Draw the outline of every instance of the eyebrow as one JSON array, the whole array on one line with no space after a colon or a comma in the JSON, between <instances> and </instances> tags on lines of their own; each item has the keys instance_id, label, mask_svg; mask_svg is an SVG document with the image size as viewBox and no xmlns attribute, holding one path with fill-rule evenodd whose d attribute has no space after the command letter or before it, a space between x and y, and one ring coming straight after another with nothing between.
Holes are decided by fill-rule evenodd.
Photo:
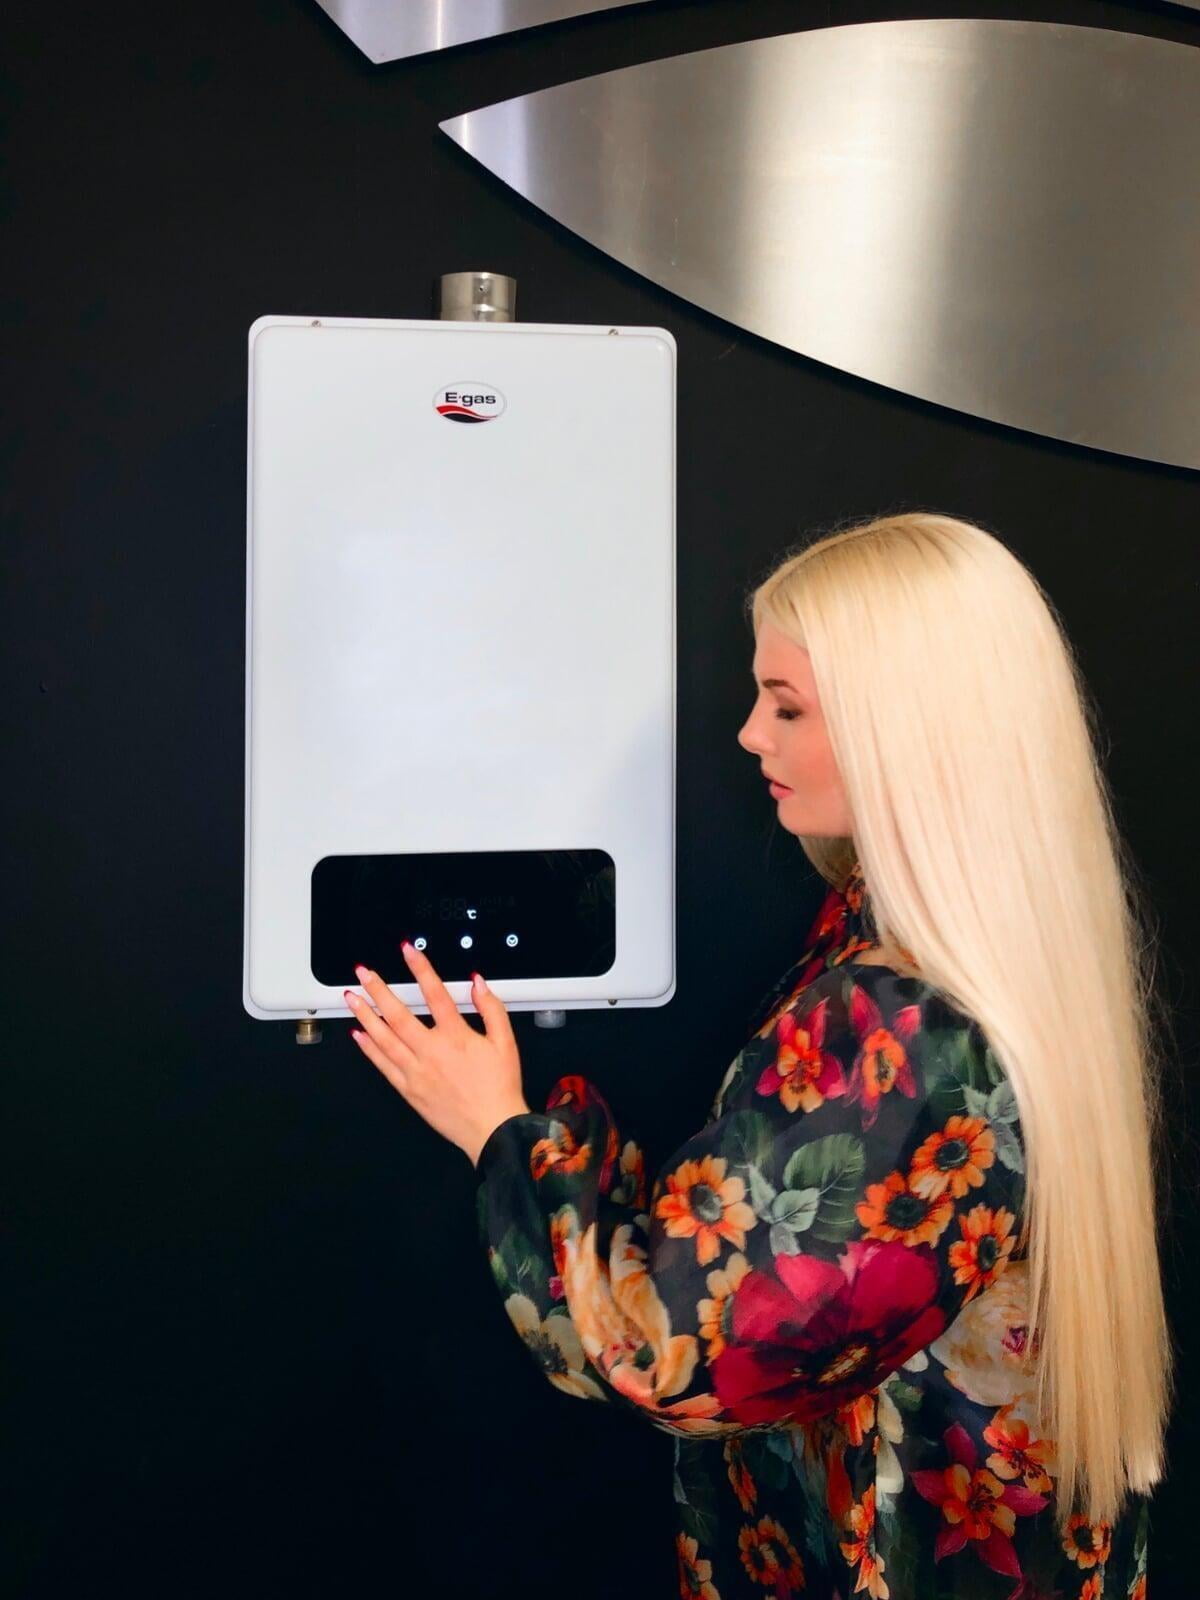
<instances>
[{"instance_id":1,"label":"eyebrow","mask_svg":"<svg viewBox=\"0 0 1200 1600\"><path fill-rule=\"evenodd\" d=\"M761 686L765 688L781 687L789 689L794 693L798 693L789 682L780 678L766 678L761 681ZM753 679L753 670L751 673Z\"/></svg>"}]
</instances>

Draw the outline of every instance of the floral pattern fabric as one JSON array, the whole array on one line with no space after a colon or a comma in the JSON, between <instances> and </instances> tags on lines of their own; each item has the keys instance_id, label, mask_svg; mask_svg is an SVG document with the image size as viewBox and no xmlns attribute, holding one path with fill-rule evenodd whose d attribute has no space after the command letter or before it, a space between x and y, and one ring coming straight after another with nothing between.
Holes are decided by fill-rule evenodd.
<instances>
[{"instance_id":1,"label":"floral pattern fabric","mask_svg":"<svg viewBox=\"0 0 1200 1600\"><path fill-rule=\"evenodd\" d=\"M552 1087L544 1113L520 1113L496 1127L478 1159L480 1236L508 1316L550 1383L567 1394L621 1406L674 1437L675 1544L682 1600L843 1600L858 1594L887 1600L1147 1600L1148 1500L1134 1495L1113 1524L1073 1516L1064 1535L1054 1527L1055 1449L1035 1410L1038 1341L1028 1339L1027 1259L1018 1244L1024 1212L1024 1147L1013 1089L977 1024L919 976L859 959L879 946L859 864L841 891L830 889L799 960L764 998L716 1093L707 1124L668 1158L648 1189L644 1155L588 1079L566 1075Z\"/></svg>"}]
</instances>

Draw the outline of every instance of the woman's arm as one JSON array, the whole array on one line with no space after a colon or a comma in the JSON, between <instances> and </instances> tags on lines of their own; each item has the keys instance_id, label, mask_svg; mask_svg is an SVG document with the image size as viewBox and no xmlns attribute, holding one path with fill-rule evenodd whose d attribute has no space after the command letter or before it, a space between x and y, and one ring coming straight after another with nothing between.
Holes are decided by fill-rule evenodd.
<instances>
[{"instance_id":1,"label":"woman's arm","mask_svg":"<svg viewBox=\"0 0 1200 1600\"><path fill-rule=\"evenodd\" d=\"M562 1077L548 1096L546 1111L512 1115L493 1130L477 1162L479 1230L508 1316L551 1383L581 1397L625 1402L666 1431L715 1435L789 1426L848 1407L937 1337L962 1307L1003 1274L1016 1241L1023 1196L1023 1152L1012 1091L979 1029L922 982L875 965L827 970L738 1061L719 1115L665 1161L647 1197L641 1151L620 1134L604 1097L583 1077Z\"/></svg>"}]
</instances>

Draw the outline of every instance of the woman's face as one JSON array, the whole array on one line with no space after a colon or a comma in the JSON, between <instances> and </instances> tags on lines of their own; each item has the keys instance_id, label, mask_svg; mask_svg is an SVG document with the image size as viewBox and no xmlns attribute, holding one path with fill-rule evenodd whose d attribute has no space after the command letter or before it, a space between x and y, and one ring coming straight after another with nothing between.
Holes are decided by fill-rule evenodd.
<instances>
[{"instance_id":1,"label":"woman's face","mask_svg":"<svg viewBox=\"0 0 1200 1600\"><path fill-rule=\"evenodd\" d=\"M787 787L787 792L771 799L782 827L799 836L850 837L853 829L839 773L834 760L812 677L809 651L794 644L769 623L764 623L757 637L752 671L758 696L749 717L737 736L740 745L758 758L763 772Z\"/></svg>"}]
</instances>

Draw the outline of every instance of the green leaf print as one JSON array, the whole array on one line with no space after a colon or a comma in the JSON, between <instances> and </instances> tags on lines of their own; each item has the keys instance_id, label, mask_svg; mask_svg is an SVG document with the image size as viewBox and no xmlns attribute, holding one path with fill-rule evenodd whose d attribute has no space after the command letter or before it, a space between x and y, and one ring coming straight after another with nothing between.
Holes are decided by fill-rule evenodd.
<instances>
[{"instance_id":1,"label":"green leaf print","mask_svg":"<svg viewBox=\"0 0 1200 1600\"><path fill-rule=\"evenodd\" d=\"M987 1094L1004 1076L995 1057L969 1025L961 1021L951 1026L927 1026L919 1037L920 1063L931 1092L937 1085L937 1080L948 1078L961 1087L969 1086Z\"/></svg>"},{"instance_id":2,"label":"green leaf print","mask_svg":"<svg viewBox=\"0 0 1200 1600\"><path fill-rule=\"evenodd\" d=\"M920 1409L922 1401L922 1391L917 1387L898 1378L892 1378L883 1385L898 1408L903 1411L913 1413Z\"/></svg>"},{"instance_id":3,"label":"green leaf print","mask_svg":"<svg viewBox=\"0 0 1200 1600\"><path fill-rule=\"evenodd\" d=\"M896 1514L891 1497L876 1497L876 1547L887 1549L886 1566L883 1577L892 1594L932 1596L930 1587L920 1587L921 1550L913 1524L907 1516Z\"/></svg>"},{"instance_id":4,"label":"green leaf print","mask_svg":"<svg viewBox=\"0 0 1200 1600\"><path fill-rule=\"evenodd\" d=\"M541 1304L545 1286L544 1269L541 1254L523 1234L510 1230L511 1240L506 1236L505 1261L509 1269L508 1276L518 1290L526 1295L544 1311Z\"/></svg>"},{"instance_id":5,"label":"green leaf print","mask_svg":"<svg viewBox=\"0 0 1200 1600\"><path fill-rule=\"evenodd\" d=\"M762 1168L768 1163L775 1141L775 1131L770 1119L762 1113L751 1109L743 1109L732 1113L723 1125L721 1146L722 1152L728 1159L727 1172L736 1165Z\"/></svg>"},{"instance_id":6,"label":"green leaf print","mask_svg":"<svg viewBox=\"0 0 1200 1600\"><path fill-rule=\"evenodd\" d=\"M755 1481L777 1490L785 1489L791 1478L791 1441L787 1435L768 1434L750 1435L743 1440L743 1459L746 1467Z\"/></svg>"},{"instance_id":7,"label":"green leaf print","mask_svg":"<svg viewBox=\"0 0 1200 1600\"><path fill-rule=\"evenodd\" d=\"M714 1096L710 1110L713 1116L719 1115L733 1085L740 1079L745 1063L748 1046L743 1046L728 1067Z\"/></svg>"},{"instance_id":8,"label":"green leaf print","mask_svg":"<svg viewBox=\"0 0 1200 1600\"><path fill-rule=\"evenodd\" d=\"M488 1259L495 1281L502 1294L506 1297L515 1290L515 1270L516 1252L515 1248L516 1230L511 1224L504 1232L498 1247L489 1250Z\"/></svg>"},{"instance_id":9,"label":"green leaf print","mask_svg":"<svg viewBox=\"0 0 1200 1600\"><path fill-rule=\"evenodd\" d=\"M940 1128L953 1116L967 1115L967 1105L963 1086L952 1076L947 1074L936 1082L929 1091L928 1100L931 1114Z\"/></svg>"},{"instance_id":10,"label":"green leaf print","mask_svg":"<svg viewBox=\"0 0 1200 1600\"><path fill-rule=\"evenodd\" d=\"M1005 1123L993 1124L997 1156L1001 1162L1011 1170L1018 1173L1024 1173L1024 1158L1020 1143L1013 1129Z\"/></svg>"},{"instance_id":11,"label":"green leaf print","mask_svg":"<svg viewBox=\"0 0 1200 1600\"><path fill-rule=\"evenodd\" d=\"M1006 1080L992 1087L989 1093L970 1086L964 1086L964 1097L969 1113L975 1116L981 1116L992 1122L1012 1123L1017 1120L1018 1110L1014 1092L1011 1083Z\"/></svg>"},{"instance_id":12,"label":"green leaf print","mask_svg":"<svg viewBox=\"0 0 1200 1600\"><path fill-rule=\"evenodd\" d=\"M833 1523L825 1510L821 1497L806 1497L802 1500L805 1542L810 1549L823 1552L826 1563L833 1572L848 1571L844 1557L833 1535Z\"/></svg>"},{"instance_id":13,"label":"green leaf print","mask_svg":"<svg viewBox=\"0 0 1200 1600\"><path fill-rule=\"evenodd\" d=\"M712 1486L708 1479L697 1475L692 1482L690 1494L684 1490L680 1474L676 1468L674 1479L673 1492L674 1498L680 1506L679 1521L685 1533L694 1538L702 1545L710 1545L717 1538L719 1522L715 1497Z\"/></svg>"},{"instance_id":14,"label":"green leaf print","mask_svg":"<svg viewBox=\"0 0 1200 1600\"><path fill-rule=\"evenodd\" d=\"M991 1121L999 1121L1010 1124L1017 1120L1018 1110L1015 1092L1010 1081L1006 1078L994 1087L988 1097L986 1114Z\"/></svg>"},{"instance_id":15,"label":"green leaf print","mask_svg":"<svg viewBox=\"0 0 1200 1600\"><path fill-rule=\"evenodd\" d=\"M792 1255L800 1253L799 1235L809 1229L816 1214L820 1195L817 1189L776 1191L755 1165L748 1171L748 1184L751 1204L757 1216L770 1225L769 1240L772 1253Z\"/></svg>"},{"instance_id":16,"label":"green leaf print","mask_svg":"<svg viewBox=\"0 0 1200 1600\"><path fill-rule=\"evenodd\" d=\"M783 1180L786 1189L804 1194L815 1191L819 1198L816 1213L810 1224L813 1237L829 1243L842 1243L857 1227L854 1206L860 1194L861 1180L865 1167L865 1155L862 1141L851 1134L839 1133L817 1140L794 1151L784 1167Z\"/></svg>"},{"instance_id":17,"label":"green leaf print","mask_svg":"<svg viewBox=\"0 0 1200 1600\"><path fill-rule=\"evenodd\" d=\"M766 1215L776 1196L776 1192L757 1166L750 1165L747 1175L747 1184L751 1206L759 1217Z\"/></svg>"},{"instance_id":18,"label":"green leaf print","mask_svg":"<svg viewBox=\"0 0 1200 1600\"><path fill-rule=\"evenodd\" d=\"M968 1085L963 1090L966 1108L970 1115L984 1118L992 1128L998 1157L1005 1166L1016 1172L1024 1172L1024 1161L1020 1143L1013 1126L1018 1121L1018 1109L1012 1085L1007 1079L996 1085L987 1093Z\"/></svg>"},{"instance_id":19,"label":"green leaf print","mask_svg":"<svg viewBox=\"0 0 1200 1600\"><path fill-rule=\"evenodd\" d=\"M777 1255L795 1255L803 1252L800 1234L809 1228L817 1212L818 1194L815 1190L783 1191L777 1198L775 1205L782 1214L772 1224L769 1235L770 1248Z\"/></svg>"},{"instance_id":20,"label":"green leaf print","mask_svg":"<svg viewBox=\"0 0 1200 1600\"><path fill-rule=\"evenodd\" d=\"M1132 1537L1134 1568L1127 1591L1127 1595L1132 1592L1138 1580L1145 1575L1147 1568L1147 1550L1149 1526L1149 1501L1143 1500L1137 1515L1137 1519Z\"/></svg>"}]
</instances>

